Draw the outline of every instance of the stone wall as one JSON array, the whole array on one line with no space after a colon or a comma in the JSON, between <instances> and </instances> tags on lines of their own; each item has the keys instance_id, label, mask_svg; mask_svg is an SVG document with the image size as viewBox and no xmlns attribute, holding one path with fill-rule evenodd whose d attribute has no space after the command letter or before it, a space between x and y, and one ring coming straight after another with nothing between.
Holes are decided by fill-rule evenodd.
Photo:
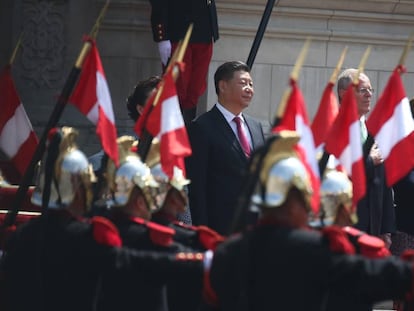
<instances>
[{"instance_id":1,"label":"stone wall","mask_svg":"<svg viewBox=\"0 0 414 311\"><path fill-rule=\"evenodd\" d=\"M276 0L268 26L253 66L253 75L256 93L254 101L248 110L250 114L259 118L267 128L273 118L282 94L287 86L290 73L306 38L311 36L312 42L300 75L299 84L307 103L310 120L318 107L321 94L345 45L349 48L344 67L356 67L368 45L373 47L366 66L366 72L371 78L373 87L380 92L398 61L409 35L414 30L414 2L401 0L314 0ZM20 35L24 31L21 49L13 66L13 73L19 93L36 131L41 134L61 90L82 46L82 35L88 33L105 1L101 0L57 0L53 1L25 0L1 0L0 5L0 66L6 64ZM149 19L150 7L147 0L112 0L99 32L97 42L112 97L119 134L131 133L132 123L128 118L125 106L125 99L137 81L161 72L156 45L152 41ZM218 11L221 38L215 45L208 81L208 90L199 103L199 114L211 107L216 101L212 80L215 69L224 61L235 59L246 61L267 1L261 0L216 0ZM71 106L67 106L59 124L75 126L81 130L80 146L88 155L100 149L93 127L86 118ZM406 64L408 72L404 77L408 97L413 96L414 54L409 53Z\"/></svg>"}]
</instances>

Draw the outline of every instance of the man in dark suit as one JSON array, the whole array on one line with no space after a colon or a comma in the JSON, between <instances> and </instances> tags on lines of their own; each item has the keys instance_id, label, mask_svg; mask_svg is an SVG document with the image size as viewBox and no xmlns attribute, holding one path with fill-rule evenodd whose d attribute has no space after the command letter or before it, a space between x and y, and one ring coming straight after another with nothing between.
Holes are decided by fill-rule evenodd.
<instances>
[{"instance_id":1,"label":"man in dark suit","mask_svg":"<svg viewBox=\"0 0 414 311\"><path fill-rule=\"evenodd\" d=\"M209 66L213 52L213 44L219 37L216 7L215 0L150 0L152 9L151 16L151 22L154 41L158 43L159 52L162 64L165 69L171 55L177 47L179 41L183 39L190 24L193 23L193 31L183 61L186 64L185 71L181 73L177 81L177 91L185 123L189 123L196 116L196 108L199 97L205 92L207 86L206 81Z\"/></svg>"},{"instance_id":2,"label":"man in dark suit","mask_svg":"<svg viewBox=\"0 0 414 311\"><path fill-rule=\"evenodd\" d=\"M395 232L396 227L395 218L395 212L393 200L392 189L386 185L384 165L382 156L380 151L372 136L367 131L365 123L365 117L371 109L371 103L373 92L370 80L366 74L360 72L358 89L356 91L356 97L361 128L361 137L363 144L363 151L367 184L367 191L365 197L358 202L357 211L358 221L355 225L355 227L369 234L381 237L389 247L391 243L391 233ZM339 75L337 88L338 92L339 102L348 86L352 81L358 70L353 68L348 68Z\"/></svg>"},{"instance_id":3,"label":"man in dark suit","mask_svg":"<svg viewBox=\"0 0 414 311\"><path fill-rule=\"evenodd\" d=\"M189 125L188 130L193 154L187 160L187 173L190 180L189 191L190 208L194 225L206 225L220 233L225 235L229 233L231 223L234 216L235 207L247 170L250 152L264 143L264 136L261 123L242 113L244 109L248 107L254 94L253 83L250 73L250 69L245 63L238 61L232 61L222 64L216 71L214 77L215 86L218 102L211 110L201 115ZM234 120L235 116L241 118L239 130L237 124Z\"/></svg>"}]
</instances>

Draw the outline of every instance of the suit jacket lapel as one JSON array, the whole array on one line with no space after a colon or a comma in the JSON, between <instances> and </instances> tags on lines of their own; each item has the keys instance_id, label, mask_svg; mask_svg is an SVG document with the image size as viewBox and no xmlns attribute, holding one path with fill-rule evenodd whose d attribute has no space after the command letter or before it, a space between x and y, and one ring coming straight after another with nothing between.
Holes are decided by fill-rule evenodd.
<instances>
[{"instance_id":1,"label":"suit jacket lapel","mask_svg":"<svg viewBox=\"0 0 414 311\"><path fill-rule=\"evenodd\" d=\"M248 116L243 114L243 116L246 122L248 128L250 132L250 135L252 140L253 150L264 143L264 139L260 125L251 118Z\"/></svg>"},{"instance_id":2,"label":"suit jacket lapel","mask_svg":"<svg viewBox=\"0 0 414 311\"><path fill-rule=\"evenodd\" d=\"M212 114L216 120L215 124L218 128L220 133L222 134L224 139L231 145L232 149L246 160L247 158L244 153L238 140L230 126L227 121L222 114L215 105L211 110Z\"/></svg>"}]
</instances>

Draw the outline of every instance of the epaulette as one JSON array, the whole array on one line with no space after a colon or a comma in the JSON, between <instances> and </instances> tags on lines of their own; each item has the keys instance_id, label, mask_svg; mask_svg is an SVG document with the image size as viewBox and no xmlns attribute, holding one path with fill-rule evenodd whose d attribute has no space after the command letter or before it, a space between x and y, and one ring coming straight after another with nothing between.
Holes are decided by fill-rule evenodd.
<instances>
[{"instance_id":1,"label":"epaulette","mask_svg":"<svg viewBox=\"0 0 414 311\"><path fill-rule=\"evenodd\" d=\"M358 238L358 242L360 249L361 255L362 255L369 258L382 258L387 257L391 255L390 251L386 248L385 242L381 239L377 237L368 235L369 234L364 234L366 235L363 235Z\"/></svg>"},{"instance_id":2,"label":"epaulette","mask_svg":"<svg viewBox=\"0 0 414 311\"><path fill-rule=\"evenodd\" d=\"M217 232L206 226L200 226L196 227L198 234L200 244L207 250L212 250L214 251L219 244L224 241L224 237Z\"/></svg>"},{"instance_id":3,"label":"epaulette","mask_svg":"<svg viewBox=\"0 0 414 311\"><path fill-rule=\"evenodd\" d=\"M169 246L173 243L173 239L175 232L175 230L171 228L149 221L147 221L141 218L137 217L133 217L132 220L136 223L146 226L148 230L150 239L155 245L162 246Z\"/></svg>"},{"instance_id":4,"label":"epaulette","mask_svg":"<svg viewBox=\"0 0 414 311\"><path fill-rule=\"evenodd\" d=\"M115 225L108 219L100 216L96 216L91 218L91 223L93 227L93 235L96 242L100 244L115 247L122 247L122 240L120 236L119 232Z\"/></svg>"},{"instance_id":5,"label":"epaulette","mask_svg":"<svg viewBox=\"0 0 414 311\"><path fill-rule=\"evenodd\" d=\"M381 239L375 236L368 235L368 234L355 228L347 226L342 229L350 235L357 238L358 246L360 250L360 254L366 257L371 258L381 258L390 256L391 254L386 247L385 242Z\"/></svg>"},{"instance_id":6,"label":"epaulette","mask_svg":"<svg viewBox=\"0 0 414 311\"><path fill-rule=\"evenodd\" d=\"M342 229L342 228L335 226L330 226L328 227L324 227L321 232L324 237L326 237L329 243L329 247L331 251L336 253L351 254L355 254L355 249L354 247L348 239L347 235L346 234Z\"/></svg>"}]
</instances>

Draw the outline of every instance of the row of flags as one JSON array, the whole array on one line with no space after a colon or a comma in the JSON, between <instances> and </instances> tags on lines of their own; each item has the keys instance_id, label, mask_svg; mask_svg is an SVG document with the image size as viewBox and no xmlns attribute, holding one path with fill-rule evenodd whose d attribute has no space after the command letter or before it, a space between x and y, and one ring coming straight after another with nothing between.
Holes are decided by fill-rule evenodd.
<instances>
[{"instance_id":1,"label":"row of flags","mask_svg":"<svg viewBox=\"0 0 414 311\"><path fill-rule=\"evenodd\" d=\"M316 213L319 208L319 191L320 177L317 156L317 151L323 147L326 152L335 156L353 181L354 206L366 193L365 173L359 120L353 82L348 87L340 107L333 91L334 82L330 81L323 92L319 107L311 125L309 120L305 101L295 78L290 80L290 93L283 116L271 131L275 132L285 129L297 131L301 138L296 148L298 153L309 173L314 191L312 206ZM410 171L414 166L414 123L401 76L404 71L403 65L397 65L367 121L368 132L375 138L383 155L388 186L393 185ZM177 62L166 71L154 94L147 103L144 111L134 128L140 138L146 130L151 136L160 138L161 165L166 174L172 178L175 166L185 171L184 158L191 155L191 148L180 109L175 83L174 71L178 68L183 69L184 64ZM113 161L118 164L118 150L116 144L117 134L113 109L109 90L99 53L94 39L88 38L91 48L85 60L79 80L69 100L74 105L96 126L96 131L104 150ZM3 111L0 117L0 147L9 158L22 175L30 162L38 141L18 95L11 76L11 68L9 64L2 72L0 78L0 105ZM404 161L399 161L400 155L405 155Z\"/></svg>"},{"instance_id":2,"label":"row of flags","mask_svg":"<svg viewBox=\"0 0 414 311\"><path fill-rule=\"evenodd\" d=\"M144 127L155 137L160 137L161 165L166 174L172 178L174 173L174 165L185 172L184 158L192 153L180 108L173 73L174 65L170 69L165 73L158 87L159 104L154 107L151 101L146 105L147 109L140 119L144 123L137 123L135 130L139 136ZM91 46L87 56L86 56L78 82L68 101L72 104L94 124L103 149L110 159L119 166L118 156L117 135L114 113L109 89L99 53L94 38L85 38ZM32 158L38 143L37 137L17 93L11 74L11 66L7 64L0 76L0 106L3 112L0 116L0 148L9 158L20 174L23 176ZM182 64L178 67L183 68Z\"/></svg>"}]
</instances>

